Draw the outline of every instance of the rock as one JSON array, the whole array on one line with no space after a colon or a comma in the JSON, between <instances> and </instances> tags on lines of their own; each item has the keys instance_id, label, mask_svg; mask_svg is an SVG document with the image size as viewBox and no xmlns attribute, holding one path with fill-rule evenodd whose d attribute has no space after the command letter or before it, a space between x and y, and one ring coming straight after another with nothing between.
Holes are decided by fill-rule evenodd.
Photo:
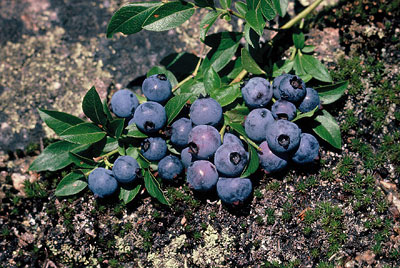
<instances>
[{"instance_id":1,"label":"rock","mask_svg":"<svg viewBox=\"0 0 400 268\"><path fill-rule=\"evenodd\" d=\"M360 264L363 264L361 263L365 262L369 265L372 265L375 261L375 257L376 255L370 250L368 250L356 256L355 260Z\"/></svg>"}]
</instances>

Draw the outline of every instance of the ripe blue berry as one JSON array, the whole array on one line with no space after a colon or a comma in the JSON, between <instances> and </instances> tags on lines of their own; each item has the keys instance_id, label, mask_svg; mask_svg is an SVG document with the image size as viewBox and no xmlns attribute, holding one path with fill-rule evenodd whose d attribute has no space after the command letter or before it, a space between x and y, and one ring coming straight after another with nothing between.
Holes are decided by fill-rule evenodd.
<instances>
[{"instance_id":1,"label":"ripe blue berry","mask_svg":"<svg viewBox=\"0 0 400 268\"><path fill-rule=\"evenodd\" d=\"M117 180L118 182L123 183L128 183L133 181L137 178L139 174L140 168L137 162L133 157L129 156L119 156L115 162L114 163L112 170L114 176Z\"/></svg>"},{"instance_id":2,"label":"ripe blue berry","mask_svg":"<svg viewBox=\"0 0 400 268\"><path fill-rule=\"evenodd\" d=\"M139 105L135 111L133 120L136 124L139 130L147 134L155 133L161 129L166 125L167 119L165 108L156 102L149 101Z\"/></svg>"},{"instance_id":3,"label":"ripe blue berry","mask_svg":"<svg viewBox=\"0 0 400 268\"><path fill-rule=\"evenodd\" d=\"M269 103L272 98L273 92L269 82L265 78L259 77L252 77L242 89L242 95L244 100L246 104L249 108L258 108L265 107Z\"/></svg>"},{"instance_id":4,"label":"ripe blue berry","mask_svg":"<svg viewBox=\"0 0 400 268\"><path fill-rule=\"evenodd\" d=\"M190 187L197 191L208 191L215 187L218 179L218 173L214 164L206 160L199 160L192 163L187 170L187 181Z\"/></svg>"},{"instance_id":5,"label":"ripe blue berry","mask_svg":"<svg viewBox=\"0 0 400 268\"><path fill-rule=\"evenodd\" d=\"M151 161L157 161L161 159L166 155L167 151L167 145L164 139L163 139L159 137L149 137L142 142L141 147L141 152L143 156L147 159Z\"/></svg>"},{"instance_id":6,"label":"ripe blue berry","mask_svg":"<svg viewBox=\"0 0 400 268\"><path fill-rule=\"evenodd\" d=\"M214 163L218 171L222 176L231 177L239 176L244 169L247 164L248 160L247 154L243 147L236 143L227 143L229 144L224 144L219 147L215 153Z\"/></svg>"},{"instance_id":7,"label":"ripe blue berry","mask_svg":"<svg viewBox=\"0 0 400 268\"><path fill-rule=\"evenodd\" d=\"M172 95L172 87L170 83L165 74L156 74L150 76L145 79L142 85L142 91L143 93L149 101L154 101L160 103L165 103Z\"/></svg>"},{"instance_id":8,"label":"ripe blue berry","mask_svg":"<svg viewBox=\"0 0 400 268\"><path fill-rule=\"evenodd\" d=\"M194 162L194 158L192 154L189 151L190 148L188 146L181 151L181 161L183 164L185 168L187 168Z\"/></svg>"},{"instance_id":9,"label":"ripe blue berry","mask_svg":"<svg viewBox=\"0 0 400 268\"><path fill-rule=\"evenodd\" d=\"M281 99L279 100L278 100L273 104L271 108L271 112L274 118L277 119L283 119L291 121L292 120L296 117L296 106L292 103L288 101Z\"/></svg>"},{"instance_id":10,"label":"ripe blue berry","mask_svg":"<svg viewBox=\"0 0 400 268\"><path fill-rule=\"evenodd\" d=\"M171 138L171 143L181 148L187 146L188 142L188 138L189 134L192 129L192 123L190 119L184 118L180 118L180 119L174 122L171 126L172 130Z\"/></svg>"},{"instance_id":11,"label":"ripe blue berry","mask_svg":"<svg viewBox=\"0 0 400 268\"><path fill-rule=\"evenodd\" d=\"M299 145L300 141L300 137L301 131L298 126L294 123L286 120L281 119L273 122L268 128L266 134L266 139L268 143L269 148L276 154L280 155L281 154L285 154L297 149Z\"/></svg>"},{"instance_id":12,"label":"ripe blue berry","mask_svg":"<svg viewBox=\"0 0 400 268\"><path fill-rule=\"evenodd\" d=\"M319 107L320 103L320 99L317 91L312 88L306 88L306 95L302 102L299 104L298 108L301 112L305 113L311 111L316 107Z\"/></svg>"},{"instance_id":13,"label":"ripe blue berry","mask_svg":"<svg viewBox=\"0 0 400 268\"><path fill-rule=\"evenodd\" d=\"M272 152L269 148L267 141L265 141L260 144L261 152L258 152L260 165L266 174L277 172L282 170L286 167L288 163L286 159L279 156L278 156Z\"/></svg>"},{"instance_id":14,"label":"ripe blue berry","mask_svg":"<svg viewBox=\"0 0 400 268\"><path fill-rule=\"evenodd\" d=\"M297 150L294 154L292 158L293 161L298 164L304 164L311 163L315 160L318 159L319 153L319 143L317 139L312 135L307 133L302 133L301 136L300 144Z\"/></svg>"},{"instance_id":15,"label":"ripe blue berry","mask_svg":"<svg viewBox=\"0 0 400 268\"><path fill-rule=\"evenodd\" d=\"M219 197L224 203L232 205L237 205L243 202L251 195L252 189L252 184L249 178L226 178L220 177L217 183L217 192Z\"/></svg>"},{"instance_id":16,"label":"ripe blue berry","mask_svg":"<svg viewBox=\"0 0 400 268\"><path fill-rule=\"evenodd\" d=\"M221 144L221 138L219 133L217 129L212 126L206 125L200 125L194 127L189 134L189 148L190 148L189 152L194 155L198 159L208 159L212 157L217 149Z\"/></svg>"},{"instance_id":17,"label":"ripe blue berry","mask_svg":"<svg viewBox=\"0 0 400 268\"><path fill-rule=\"evenodd\" d=\"M88 179L88 186L91 191L97 196L101 198L112 195L117 189L118 185L117 181L114 177L111 170L109 170L100 167L95 169L89 174Z\"/></svg>"},{"instance_id":18,"label":"ripe blue berry","mask_svg":"<svg viewBox=\"0 0 400 268\"><path fill-rule=\"evenodd\" d=\"M274 98L277 100L281 99L280 96L279 89L280 83L284 77L290 76L290 74L283 74L277 77L273 80L273 84L272 85Z\"/></svg>"},{"instance_id":19,"label":"ripe blue berry","mask_svg":"<svg viewBox=\"0 0 400 268\"><path fill-rule=\"evenodd\" d=\"M269 125L273 123L274 119L271 113L268 109L264 108L259 108L251 111L248 115L245 120L245 131L249 138L253 140L253 141L260 142L264 140L265 140L265 134L268 127L269 129Z\"/></svg>"},{"instance_id":20,"label":"ripe blue berry","mask_svg":"<svg viewBox=\"0 0 400 268\"><path fill-rule=\"evenodd\" d=\"M183 170L183 166L180 160L176 156L170 155L169 155L160 160L158 164L158 173L161 178L165 180L172 180L178 176Z\"/></svg>"},{"instance_id":21,"label":"ripe blue berry","mask_svg":"<svg viewBox=\"0 0 400 268\"><path fill-rule=\"evenodd\" d=\"M298 103L302 101L306 94L306 86L304 82L300 77L293 75L288 75L283 78L280 83L278 90L280 98L280 99L284 99L294 103Z\"/></svg>"},{"instance_id":22,"label":"ripe blue berry","mask_svg":"<svg viewBox=\"0 0 400 268\"><path fill-rule=\"evenodd\" d=\"M236 135L226 132L224 135L223 140L223 144L234 143L236 143L243 147L243 143L242 142Z\"/></svg>"},{"instance_id":23,"label":"ripe blue berry","mask_svg":"<svg viewBox=\"0 0 400 268\"><path fill-rule=\"evenodd\" d=\"M222 118L222 108L220 104L212 98L208 97L206 98L200 98L194 101L190 108L190 118L195 125L206 125L217 126L221 122Z\"/></svg>"},{"instance_id":24,"label":"ripe blue berry","mask_svg":"<svg viewBox=\"0 0 400 268\"><path fill-rule=\"evenodd\" d=\"M115 115L119 117L126 118L130 117L134 114L135 110L139 105L139 102L136 96L133 92L128 89L121 89L114 93L111 99L111 109Z\"/></svg>"}]
</instances>

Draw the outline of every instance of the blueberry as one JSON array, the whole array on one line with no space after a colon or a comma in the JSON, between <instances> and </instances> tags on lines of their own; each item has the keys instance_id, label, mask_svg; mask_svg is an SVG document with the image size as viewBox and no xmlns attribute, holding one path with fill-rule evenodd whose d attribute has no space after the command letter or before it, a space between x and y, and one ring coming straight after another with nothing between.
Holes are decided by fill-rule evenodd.
<instances>
[{"instance_id":1,"label":"blueberry","mask_svg":"<svg viewBox=\"0 0 400 268\"><path fill-rule=\"evenodd\" d=\"M134 181L138 176L140 169L140 168L136 160L130 156L119 156L115 162L114 163L112 170L114 176L117 180L118 182L123 183L128 183Z\"/></svg>"},{"instance_id":2,"label":"blueberry","mask_svg":"<svg viewBox=\"0 0 400 268\"><path fill-rule=\"evenodd\" d=\"M298 103L302 101L306 94L306 86L303 80L297 76L293 75L286 75L281 81L279 85L278 92L280 99L284 99L294 103Z\"/></svg>"},{"instance_id":3,"label":"blueberry","mask_svg":"<svg viewBox=\"0 0 400 268\"><path fill-rule=\"evenodd\" d=\"M268 128L266 134L266 139L268 143L269 147L274 153L279 155L281 154L285 154L297 149L299 145L300 141L300 137L301 131L299 127L294 123L286 120L281 119L273 122Z\"/></svg>"},{"instance_id":4,"label":"blueberry","mask_svg":"<svg viewBox=\"0 0 400 268\"><path fill-rule=\"evenodd\" d=\"M97 196L101 198L112 195L117 189L118 185L117 181L114 177L112 171L101 167L95 169L89 174L88 179L88 186L91 191Z\"/></svg>"},{"instance_id":5,"label":"blueberry","mask_svg":"<svg viewBox=\"0 0 400 268\"><path fill-rule=\"evenodd\" d=\"M267 141L265 141L260 144L261 152L258 152L259 159L260 165L266 174L277 172L283 170L287 165L288 164L287 159L278 156L272 152L269 148Z\"/></svg>"},{"instance_id":6,"label":"blueberry","mask_svg":"<svg viewBox=\"0 0 400 268\"><path fill-rule=\"evenodd\" d=\"M242 89L242 95L244 100L246 104L249 108L258 108L265 107L269 103L272 98L273 92L269 82L265 78L259 77L252 77Z\"/></svg>"},{"instance_id":7,"label":"blueberry","mask_svg":"<svg viewBox=\"0 0 400 268\"><path fill-rule=\"evenodd\" d=\"M243 143L242 142L236 135L226 132L224 135L223 140L223 144L234 143L236 143L243 147Z\"/></svg>"},{"instance_id":8,"label":"blueberry","mask_svg":"<svg viewBox=\"0 0 400 268\"><path fill-rule=\"evenodd\" d=\"M320 103L320 99L317 91L312 88L306 88L306 94L302 102L299 104L298 108L301 112L305 113L313 110L315 107L319 107Z\"/></svg>"},{"instance_id":9,"label":"blueberry","mask_svg":"<svg viewBox=\"0 0 400 268\"><path fill-rule=\"evenodd\" d=\"M251 111L246 118L244 123L245 127L245 131L248 137L254 141L259 142L265 140L265 134L267 129L272 122L274 122L274 119L271 113L268 109L264 108L259 108Z\"/></svg>"},{"instance_id":10,"label":"blueberry","mask_svg":"<svg viewBox=\"0 0 400 268\"><path fill-rule=\"evenodd\" d=\"M165 103L172 95L172 87L170 83L165 74L156 74L150 76L145 79L142 85L142 91L143 93L149 101L154 101L160 103Z\"/></svg>"},{"instance_id":11,"label":"blueberry","mask_svg":"<svg viewBox=\"0 0 400 268\"><path fill-rule=\"evenodd\" d=\"M283 74L279 76L274 79L273 82L272 86L273 88L273 93L274 97L276 100L280 99L279 87L280 83L284 77L290 76L290 74Z\"/></svg>"},{"instance_id":12,"label":"blueberry","mask_svg":"<svg viewBox=\"0 0 400 268\"><path fill-rule=\"evenodd\" d=\"M218 178L218 173L214 164L206 160L199 160L192 163L187 170L187 181L190 187L197 191L208 191L212 189L216 185Z\"/></svg>"},{"instance_id":13,"label":"blueberry","mask_svg":"<svg viewBox=\"0 0 400 268\"><path fill-rule=\"evenodd\" d=\"M169 155L160 160L158 164L158 173L161 178L165 180L172 180L178 176L183 170L183 166L180 160L176 156L170 155Z\"/></svg>"},{"instance_id":14,"label":"blueberry","mask_svg":"<svg viewBox=\"0 0 400 268\"><path fill-rule=\"evenodd\" d=\"M232 177L239 176L244 169L248 161L247 154L243 147L236 143L227 143L229 144L224 144L219 147L215 153L214 163L219 173L224 176L228 177Z\"/></svg>"},{"instance_id":15,"label":"blueberry","mask_svg":"<svg viewBox=\"0 0 400 268\"><path fill-rule=\"evenodd\" d=\"M249 178L226 178L220 177L217 183L217 192L219 197L224 203L232 205L237 205L245 201L250 195L252 191L252 184Z\"/></svg>"},{"instance_id":16,"label":"blueberry","mask_svg":"<svg viewBox=\"0 0 400 268\"><path fill-rule=\"evenodd\" d=\"M285 119L290 121L294 119L296 116L296 106L292 103L288 101L281 99L279 100L278 100L273 104L271 108L271 112L272 114L275 119Z\"/></svg>"},{"instance_id":17,"label":"blueberry","mask_svg":"<svg viewBox=\"0 0 400 268\"><path fill-rule=\"evenodd\" d=\"M194 101L190 108L190 117L194 125L206 125L217 126L221 122L222 118L222 107L217 101L209 97L204 98L200 98Z\"/></svg>"},{"instance_id":18,"label":"blueberry","mask_svg":"<svg viewBox=\"0 0 400 268\"><path fill-rule=\"evenodd\" d=\"M318 159L319 153L319 143L317 139L312 135L307 133L302 133L301 136L300 144L297 150L294 154L292 158L293 161L298 164L304 164L311 163L315 160Z\"/></svg>"},{"instance_id":19,"label":"blueberry","mask_svg":"<svg viewBox=\"0 0 400 268\"><path fill-rule=\"evenodd\" d=\"M179 147L183 147L187 146L188 142L188 138L189 134L192 129L192 123L190 119L184 118L180 118L180 119L174 122L171 126L172 130L171 141L174 145Z\"/></svg>"},{"instance_id":20,"label":"blueberry","mask_svg":"<svg viewBox=\"0 0 400 268\"><path fill-rule=\"evenodd\" d=\"M181 152L181 161L183 164L185 168L187 168L193 163L194 159L193 155L189 152L190 147L185 147Z\"/></svg>"},{"instance_id":21,"label":"blueberry","mask_svg":"<svg viewBox=\"0 0 400 268\"><path fill-rule=\"evenodd\" d=\"M137 126L139 130L146 134L155 133L161 129L166 125L167 119L165 108L157 102L148 101L139 105L136 110L134 114L134 118L133 119Z\"/></svg>"},{"instance_id":22,"label":"blueberry","mask_svg":"<svg viewBox=\"0 0 400 268\"><path fill-rule=\"evenodd\" d=\"M111 99L111 109L114 113L115 115L119 117L126 118L130 117L134 114L135 110L139 105L139 102L135 94L131 91L127 89L121 89L114 93Z\"/></svg>"},{"instance_id":23,"label":"blueberry","mask_svg":"<svg viewBox=\"0 0 400 268\"><path fill-rule=\"evenodd\" d=\"M217 149L221 144L221 138L219 133L217 129L212 126L206 125L200 125L194 127L189 134L189 148L190 148L189 152L194 155L198 159L208 159L212 157Z\"/></svg>"},{"instance_id":24,"label":"blueberry","mask_svg":"<svg viewBox=\"0 0 400 268\"><path fill-rule=\"evenodd\" d=\"M164 139L163 139L159 137L149 137L142 142L141 147L141 152L143 156L147 159L151 161L157 161L161 159L166 155L167 151L167 145Z\"/></svg>"}]
</instances>

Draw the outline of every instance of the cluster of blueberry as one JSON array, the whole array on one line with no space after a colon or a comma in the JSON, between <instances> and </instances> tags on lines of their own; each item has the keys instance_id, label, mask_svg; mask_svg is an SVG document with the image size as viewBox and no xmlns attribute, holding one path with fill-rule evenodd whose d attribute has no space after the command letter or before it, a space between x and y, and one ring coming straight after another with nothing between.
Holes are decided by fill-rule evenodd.
<instances>
[{"instance_id":1,"label":"cluster of blueberry","mask_svg":"<svg viewBox=\"0 0 400 268\"><path fill-rule=\"evenodd\" d=\"M180 118L173 123L168 136L172 145L180 151L181 159L173 155L167 155L168 150L165 136L158 135L166 125L167 119L164 105L172 95L171 85L165 75L159 74L146 78L142 86L142 91L148 100L140 105L137 97L129 89L123 89L116 92L111 99L111 109L118 117L131 118L128 124L136 124L138 129L149 136L141 144L141 154L150 161L158 161L158 175L164 180L171 181L182 173L186 167L186 179L191 188L200 192L205 192L216 188L218 195L222 201L228 204L238 204L248 198L253 190L250 178L239 178L249 161L249 154L241 140L232 133L226 132L221 141L221 135L217 129L223 124L223 111L221 106L214 98L204 97L197 98L190 107L189 118ZM252 109L246 118L244 125L247 136L255 142L260 144L259 158L262 169L268 173L280 171L287 166L289 160L302 164L311 162L318 157L319 144L315 137L306 133L302 133L299 127L291 121L296 115L296 108L303 112L309 112L319 105L319 98L315 89L307 88L302 80L295 75L285 74L275 79L272 86L266 79L259 77L251 78L242 89L242 96L247 106ZM112 194L117 189L118 183L130 183L138 177L140 169L136 160L129 156L120 156L114 163L112 171L102 168L95 169L89 176L89 188L97 195L101 197ZM269 111L267 107L274 96L276 100Z\"/></svg>"}]
</instances>

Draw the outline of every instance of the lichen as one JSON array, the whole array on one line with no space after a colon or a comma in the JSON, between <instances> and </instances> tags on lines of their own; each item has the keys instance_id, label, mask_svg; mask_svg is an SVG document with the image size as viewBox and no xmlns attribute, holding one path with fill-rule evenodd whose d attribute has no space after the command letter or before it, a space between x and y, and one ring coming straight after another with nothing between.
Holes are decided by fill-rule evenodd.
<instances>
[{"instance_id":1,"label":"lichen","mask_svg":"<svg viewBox=\"0 0 400 268\"><path fill-rule=\"evenodd\" d=\"M167 268L182 267L183 263L184 256L180 255L178 252L179 249L183 247L187 238L188 237L184 234L173 239L169 245L165 247L160 251L153 253L149 253L147 257L147 261L151 262L154 267L163 267Z\"/></svg>"}]
</instances>

